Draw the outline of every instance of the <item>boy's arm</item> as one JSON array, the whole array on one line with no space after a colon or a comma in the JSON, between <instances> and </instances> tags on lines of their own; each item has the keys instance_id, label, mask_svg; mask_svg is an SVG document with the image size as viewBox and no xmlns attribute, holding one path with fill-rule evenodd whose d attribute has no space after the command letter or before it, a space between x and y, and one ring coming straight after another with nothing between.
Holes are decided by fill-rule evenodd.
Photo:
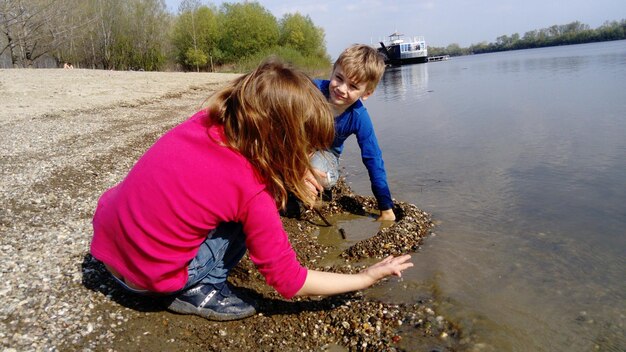
<instances>
[{"instance_id":1,"label":"boy's arm","mask_svg":"<svg viewBox=\"0 0 626 352\"><path fill-rule=\"evenodd\" d=\"M360 110L359 123L356 132L357 141L360 147L361 151L362 160L368 171L371 184L372 191L377 200L381 213L377 221L388 220L394 221L396 218L393 212L393 203L387 181L382 152L379 146L370 117L366 109Z\"/></svg>"}]
</instances>

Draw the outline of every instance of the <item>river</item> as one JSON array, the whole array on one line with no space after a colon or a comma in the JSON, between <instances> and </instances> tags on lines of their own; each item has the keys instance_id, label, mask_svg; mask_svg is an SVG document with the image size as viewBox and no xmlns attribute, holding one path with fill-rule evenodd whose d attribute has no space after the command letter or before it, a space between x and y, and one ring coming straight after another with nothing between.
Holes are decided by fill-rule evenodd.
<instances>
[{"instance_id":1,"label":"river","mask_svg":"<svg viewBox=\"0 0 626 352\"><path fill-rule=\"evenodd\" d=\"M432 214L437 226L413 260L415 266L404 274L409 289L386 289L385 296L410 303L425 295L435 297L440 312L459 324L464 334L482 351L625 351L626 343L626 41L607 42L457 57L448 61L388 68L374 95L365 102L373 120L385 160L392 195L398 200L409 202ZM371 195L366 169L362 166L355 139L350 139L341 162L355 192Z\"/></svg>"}]
</instances>

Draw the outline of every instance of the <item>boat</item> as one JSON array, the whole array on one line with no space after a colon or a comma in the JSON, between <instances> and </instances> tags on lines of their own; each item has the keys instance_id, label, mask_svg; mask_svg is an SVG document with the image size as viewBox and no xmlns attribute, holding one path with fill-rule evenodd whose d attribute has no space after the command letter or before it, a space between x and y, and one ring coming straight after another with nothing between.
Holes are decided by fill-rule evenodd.
<instances>
[{"instance_id":1,"label":"boat","mask_svg":"<svg viewBox=\"0 0 626 352\"><path fill-rule=\"evenodd\" d=\"M378 50L380 52L384 55L386 64L391 65L399 65L417 63L424 63L428 61L427 47L423 36L418 36L406 39L404 35L397 32L395 32L388 36L388 40L386 43L381 41Z\"/></svg>"}]
</instances>

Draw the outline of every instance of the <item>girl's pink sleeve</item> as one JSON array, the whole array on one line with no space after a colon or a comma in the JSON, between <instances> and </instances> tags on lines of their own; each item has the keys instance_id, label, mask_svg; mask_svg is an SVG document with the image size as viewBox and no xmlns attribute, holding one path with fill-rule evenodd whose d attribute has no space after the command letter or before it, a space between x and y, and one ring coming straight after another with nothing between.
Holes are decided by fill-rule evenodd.
<instances>
[{"instance_id":1,"label":"girl's pink sleeve","mask_svg":"<svg viewBox=\"0 0 626 352\"><path fill-rule=\"evenodd\" d=\"M296 254L289 242L287 234L284 229L275 203L271 196L265 191L261 191L248 202L241 214L241 220L246 238L246 244L251 259L265 279L267 284L275 288L278 293L285 298L291 298L303 287L307 274L307 269L301 265L297 259Z\"/></svg>"}]
</instances>

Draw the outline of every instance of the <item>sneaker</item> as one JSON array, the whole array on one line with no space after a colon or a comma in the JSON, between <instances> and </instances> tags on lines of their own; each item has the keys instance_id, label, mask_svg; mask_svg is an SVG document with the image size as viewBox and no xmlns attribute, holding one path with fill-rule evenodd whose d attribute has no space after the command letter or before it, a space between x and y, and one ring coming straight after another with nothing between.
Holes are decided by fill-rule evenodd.
<instances>
[{"instance_id":1,"label":"sneaker","mask_svg":"<svg viewBox=\"0 0 626 352\"><path fill-rule=\"evenodd\" d=\"M182 314L192 314L201 316L210 320L224 321L242 319L253 315L257 312L253 306L245 302L231 292L226 282L214 285L208 284L200 284L179 294L168 307L169 310Z\"/></svg>"}]
</instances>

